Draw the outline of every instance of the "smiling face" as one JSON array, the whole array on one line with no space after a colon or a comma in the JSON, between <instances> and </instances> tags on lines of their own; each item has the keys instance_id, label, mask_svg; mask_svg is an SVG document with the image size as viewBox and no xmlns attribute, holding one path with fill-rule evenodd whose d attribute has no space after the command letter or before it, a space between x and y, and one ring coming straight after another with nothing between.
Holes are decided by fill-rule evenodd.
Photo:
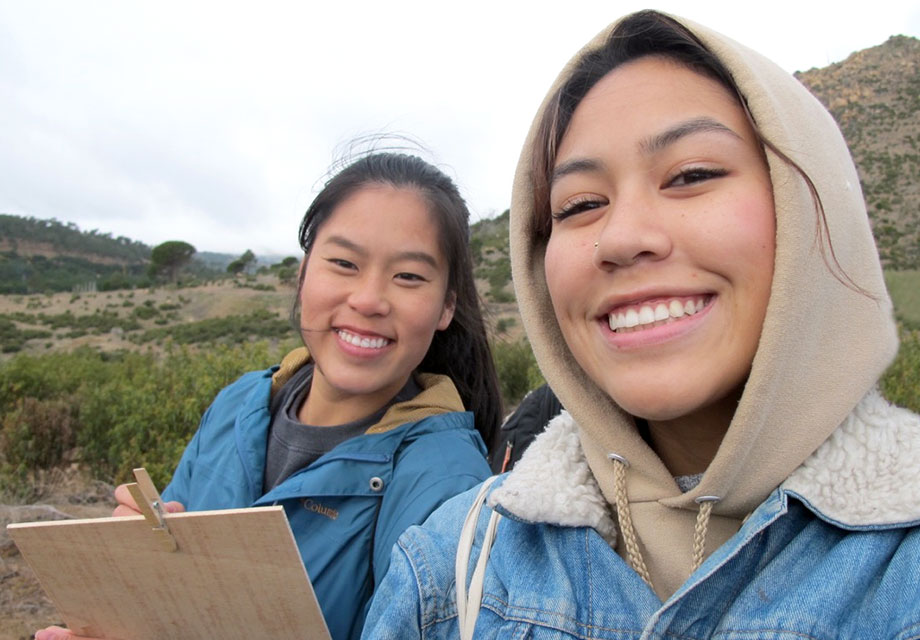
<instances>
[{"instance_id":1,"label":"smiling face","mask_svg":"<svg viewBox=\"0 0 920 640\"><path fill-rule=\"evenodd\" d=\"M338 423L372 414L396 394L427 353L435 331L446 329L453 317L453 297L447 293L448 266L438 243L438 229L424 200L413 190L373 184L364 186L342 201L319 229L307 260L300 293L302 336L317 366L307 403L335 406L340 410L329 420L314 417L307 421L312 424Z\"/></svg>"},{"instance_id":2,"label":"smiling face","mask_svg":"<svg viewBox=\"0 0 920 640\"><path fill-rule=\"evenodd\" d=\"M577 107L557 153L550 193L552 228L546 251L545 273L557 320L571 352L593 381L624 409L656 426L706 422L725 433L756 352L771 286L775 245L775 225L771 183L761 149L737 99L719 83L664 58L644 57L616 68L596 84Z\"/></svg>"}]
</instances>

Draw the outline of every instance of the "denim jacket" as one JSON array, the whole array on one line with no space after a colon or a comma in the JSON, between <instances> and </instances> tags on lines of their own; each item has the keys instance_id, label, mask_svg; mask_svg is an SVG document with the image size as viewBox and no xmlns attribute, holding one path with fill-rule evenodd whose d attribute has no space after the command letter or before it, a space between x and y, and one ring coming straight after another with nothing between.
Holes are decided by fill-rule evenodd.
<instances>
[{"instance_id":1,"label":"denim jacket","mask_svg":"<svg viewBox=\"0 0 920 640\"><path fill-rule=\"evenodd\" d=\"M503 514L486 566L482 603L475 629L475 638L720 639L754 640L920 639L920 462L909 452L920 447L920 417L889 405L875 392L869 394L835 434L744 520L740 530L708 556L679 589L664 602L614 550L616 530L606 525L609 517L584 460L577 452L576 425L566 413L552 422L512 472L500 478L480 516L472 556L480 556L482 538L492 507ZM413 527L398 540L389 571L372 604L363 638L458 638L454 556L460 528L476 493L472 490L445 503L422 527ZM555 468L545 468L548 458L559 461ZM539 469L526 464L539 459Z\"/></svg>"},{"instance_id":2,"label":"denim jacket","mask_svg":"<svg viewBox=\"0 0 920 640\"><path fill-rule=\"evenodd\" d=\"M475 637L524 638L815 639L920 638L920 422L914 414L891 407L873 389L897 352L897 330L855 165L841 132L823 105L790 74L749 48L689 20L644 15L649 37L620 40L619 22L603 30L561 70L536 115L521 152L510 201L509 242L516 297L527 336L545 379L568 412L540 437L489 496L480 518L470 565L489 548L481 543L491 509L503 514L484 568L481 607L464 598L477 617ZM609 166L577 185L576 193L602 192L585 198L598 213L550 252L556 221L547 232L547 189L565 166L593 171L605 156L594 151L610 132L601 123L592 143L573 142L572 155L550 152L566 147L567 109L580 110L578 92L620 56L620 48L659 51L656 39L685 41L692 36L706 51L692 61L676 54L676 63L722 79L723 88L743 105L764 149L775 215L772 279L760 327L723 320L762 296L735 297L739 283L725 266L747 259L726 233L727 262L707 254L689 211L672 218L642 198L613 202L631 175ZM471 496L467 494L404 536L374 603L365 637L454 637L458 631L453 561ZM626 343L608 338L605 322L617 309L683 296L706 296L713 309L693 324ZM688 462L688 470L703 473L695 487L683 492L647 425L689 416L711 421L714 403L731 412L730 424L718 415L707 434L685 421L673 440L694 449L693 435L720 436L719 446ZM689 104L684 111L649 112L651 140L663 141L704 112ZM713 341L736 346L724 361L708 359L695 338L724 326L726 331ZM724 211L726 225L750 224L744 188ZM654 157L670 170L704 161L677 151ZM634 348L632 364L647 356L662 366L634 369L609 353ZM760 332L750 363L740 346L748 328ZM688 398L686 384L669 397L669 380L699 385L701 396ZM690 32L659 36L658 25L673 20ZM575 284L576 274L584 280L563 302L549 293ZM554 269L567 269L568 277L549 283ZM725 378L722 368L742 366L744 371ZM718 72L702 60L710 55L720 63ZM606 242L605 250L591 250L591 240Z\"/></svg>"}]
</instances>

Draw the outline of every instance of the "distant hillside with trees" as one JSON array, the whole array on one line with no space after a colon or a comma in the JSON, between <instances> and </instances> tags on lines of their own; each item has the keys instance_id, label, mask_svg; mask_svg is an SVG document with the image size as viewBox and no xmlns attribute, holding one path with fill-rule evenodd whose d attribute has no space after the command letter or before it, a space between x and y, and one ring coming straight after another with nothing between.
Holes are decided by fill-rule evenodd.
<instances>
[{"instance_id":1,"label":"distant hillside with trees","mask_svg":"<svg viewBox=\"0 0 920 640\"><path fill-rule=\"evenodd\" d=\"M0 294L23 294L68 291L106 291L150 286L164 277L175 281L179 271L153 259L155 249L142 242L96 230L83 231L73 222L0 214ZM216 269L206 262L197 260L191 257L181 267L190 277L200 279L224 277L223 266ZM171 241L190 247L194 254L194 248L181 241ZM218 259L221 254L207 254ZM226 256L226 261L232 260L232 256Z\"/></svg>"},{"instance_id":2,"label":"distant hillside with trees","mask_svg":"<svg viewBox=\"0 0 920 640\"><path fill-rule=\"evenodd\" d=\"M0 294L80 290L85 287L101 290L110 290L142 285L148 281L146 271L151 249L146 244L121 236L112 238L111 233L102 233L97 230L82 231L73 223L64 223L54 219L47 220L0 214Z\"/></svg>"},{"instance_id":3,"label":"distant hillside with trees","mask_svg":"<svg viewBox=\"0 0 920 640\"><path fill-rule=\"evenodd\" d=\"M77 225L71 222L64 223L54 219L39 219L32 217L22 217L6 214L0 214L0 252L11 252L23 256L42 255L46 257L68 256L88 259L95 263L104 264L132 265L146 262L150 256L151 249L143 243L123 236L113 237L111 233L100 232L99 230L81 231Z\"/></svg>"}]
</instances>

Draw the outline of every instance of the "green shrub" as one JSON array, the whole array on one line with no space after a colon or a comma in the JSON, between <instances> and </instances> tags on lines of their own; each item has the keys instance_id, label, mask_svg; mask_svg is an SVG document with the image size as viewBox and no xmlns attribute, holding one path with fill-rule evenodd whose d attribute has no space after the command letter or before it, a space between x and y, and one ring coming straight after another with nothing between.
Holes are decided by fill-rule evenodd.
<instances>
[{"instance_id":1,"label":"green shrub","mask_svg":"<svg viewBox=\"0 0 920 640\"><path fill-rule=\"evenodd\" d=\"M270 349L266 342L249 343L206 349L176 348L159 357L151 353L100 354L88 348L36 356L16 356L0 367L0 464L0 493L10 494L37 469L52 468L70 460L86 465L96 478L111 484L128 480L134 467L145 466L159 486L164 487L204 412L219 390L246 371L264 368L280 359L282 349Z\"/></svg>"},{"instance_id":2,"label":"green shrub","mask_svg":"<svg viewBox=\"0 0 920 640\"><path fill-rule=\"evenodd\" d=\"M75 443L75 407L72 397L66 396L49 400L39 400L33 397L19 398L13 410L5 414L0 422L0 461L14 467L17 472L51 468L60 465L64 460L65 453L71 450Z\"/></svg>"},{"instance_id":3,"label":"green shrub","mask_svg":"<svg viewBox=\"0 0 920 640\"><path fill-rule=\"evenodd\" d=\"M236 343L249 340L252 335L261 338L294 338L296 334L289 321L267 310L261 309L245 315L228 316L174 325L167 327L150 329L134 339L140 344L163 340L170 340L178 344L196 344L216 342L229 342Z\"/></svg>"},{"instance_id":4,"label":"green shrub","mask_svg":"<svg viewBox=\"0 0 920 640\"><path fill-rule=\"evenodd\" d=\"M295 266L284 266L277 269L277 276L280 283L285 285L292 284L296 281L299 271L295 263Z\"/></svg>"},{"instance_id":5,"label":"green shrub","mask_svg":"<svg viewBox=\"0 0 920 640\"><path fill-rule=\"evenodd\" d=\"M503 289L490 289L488 296L494 303L510 303L515 301L514 295Z\"/></svg>"},{"instance_id":6,"label":"green shrub","mask_svg":"<svg viewBox=\"0 0 920 640\"><path fill-rule=\"evenodd\" d=\"M505 333L512 327L516 325L516 318L502 318L497 321L496 326L496 332L500 334Z\"/></svg>"},{"instance_id":7,"label":"green shrub","mask_svg":"<svg viewBox=\"0 0 920 640\"><path fill-rule=\"evenodd\" d=\"M509 408L516 406L527 392L543 383L543 377L538 368L529 343L525 339L517 342L499 342L492 345L493 360L495 364L504 405Z\"/></svg>"},{"instance_id":8,"label":"green shrub","mask_svg":"<svg viewBox=\"0 0 920 640\"><path fill-rule=\"evenodd\" d=\"M885 274L885 281L893 301L897 318L906 327L912 329L920 329L920 271L893 271L887 270Z\"/></svg>"},{"instance_id":9,"label":"green shrub","mask_svg":"<svg viewBox=\"0 0 920 640\"><path fill-rule=\"evenodd\" d=\"M885 397L892 403L920 413L920 329L909 330L902 328L900 333L901 343L898 355L883 377L880 386Z\"/></svg>"},{"instance_id":10,"label":"green shrub","mask_svg":"<svg viewBox=\"0 0 920 640\"><path fill-rule=\"evenodd\" d=\"M17 355L0 366L0 415L5 415L14 410L20 398L30 397L43 401L71 396L84 386L92 386L100 384L108 375L108 370L103 364L103 358L110 358L114 356L104 356L87 347L82 347L69 353L57 353L35 356Z\"/></svg>"},{"instance_id":11,"label":"green shrub","mask_svg":"<svg viewBox=\"0 0 920 640\"><path fill-rule=\"evenodd\" d=\"M78 439L84 460L97 478L121 482L129 478L133 467L145 466L157 485L162 486L168 481L183 450L196 429L205 410L213 400L218 391L247 370L264 368L279 358L270 356L266 343L254 343L213 350L176 349L157 361L153 356L132 354L125 362L119 374L88 394L81 412L82 427Z\"/></svg>"},{"instance_id":12,"label":"green shrub","mask_svg":"<svg viewBox=\"0 0 920 640\"><path fill-rule=\"evenodd\" d=\"M132 317L142 320L148 320L159 315L159 310L152 306L145 303L144 305L135 307L132 311Z\"/></svg>"}]
</instances>

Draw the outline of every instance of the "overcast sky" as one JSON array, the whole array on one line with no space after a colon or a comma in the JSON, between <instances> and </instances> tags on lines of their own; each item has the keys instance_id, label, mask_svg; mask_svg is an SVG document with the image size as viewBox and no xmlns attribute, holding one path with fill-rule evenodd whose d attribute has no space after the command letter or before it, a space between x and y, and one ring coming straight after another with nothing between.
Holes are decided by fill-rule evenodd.
<instances>
[{"instance_id":1,"label":"overcast sky","mask_svg":"<svg viewBox=\"0 0 920 640\"><path fill-rule=\"evenodd\" d=\"M203 251L295 254L297 225L335 157L358 135L382 132L408 133L426 144L431 158L456 179L476 219L501 212L509 206L511 180L519 149L538 103L563 64L586 41L620 14L649 6L633 2L532 2L425 1L260 2L0 0L0 213L52 218L154 245L169 239L184 239ZM763 52L790 72L823 66L899 34L920 37L920 1L878 0L853 4L836 2L698 2L661 2L651 6L693 19Z\"/></svg>"}]
</instances>

